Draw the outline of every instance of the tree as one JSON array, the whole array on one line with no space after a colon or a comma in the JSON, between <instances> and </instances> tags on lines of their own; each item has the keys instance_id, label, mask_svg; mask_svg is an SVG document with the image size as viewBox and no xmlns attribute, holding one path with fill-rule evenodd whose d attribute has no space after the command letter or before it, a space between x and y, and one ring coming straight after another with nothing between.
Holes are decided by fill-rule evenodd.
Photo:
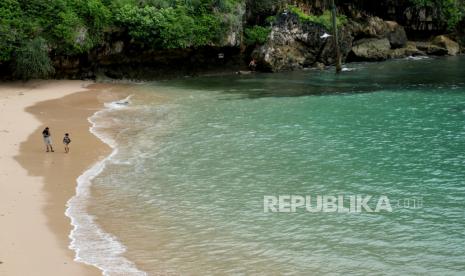
<instances>
[{"instance_id":1,"label":"tree","mask_svg":"<svg viewBox=\"0 0 465 276\"><path fill-rule=\"evenodd\" d=\"M39 37L24 43L17 51L16 56L14 62L14 75L19 78L24 80L28 80L34 78L46 78L54 72L54 68L48 55L48 50L47 45L44 39Z\"/></svg>"}]
</instances>

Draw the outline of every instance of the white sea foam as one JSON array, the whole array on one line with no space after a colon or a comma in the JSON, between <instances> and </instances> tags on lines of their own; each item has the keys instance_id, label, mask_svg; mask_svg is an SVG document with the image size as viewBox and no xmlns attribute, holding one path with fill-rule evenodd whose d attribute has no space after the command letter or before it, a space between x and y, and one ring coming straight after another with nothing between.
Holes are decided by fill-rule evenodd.
<instances>
[{"instance_id":1,"label":"white sea foam","mask_svg":"<svg viewBox=\"0 0 465 276\"><path fill-rule=\"evenodd\" d=\"M69 247L75 251L75 261L82 262L96 267L103 271L103 275L110 275L114 276L125 275L148 275L144 272L139 270L134 263L123 257L122 255L126 250L125 246L118 241L116 237L103 231L95 222L95 217L87 213L87 207L90 197L90 188L92 184L92 180L102 172L106 166L118 152L117 144L115 140L97 130L97 119L106 113L118 108L128 108L131 95L125 99L111 103L105 104L105 109L95 113L89 120L92 125L90 131L105 143L109 145L113 150L109 156L97 163L78 177L77 181L76 194L67 203L67 209L65 213L71 220L73 228L69 236L71 240Z\"/></svg>"},{"instance_id":2,"label":"white sea foam","mask_svg":"<svg viewBox=\"0 0 465 276\"><path fill-rule=\"evenodd\" d=\"M429 57L427 56L409 56L404 59L411 60L420 60L429 59Z\"/></svg>"},{"instance_id":3,"label":"white sea foam","mask_svg":"<svg viewBox=\"0 0 465 276\"><path fill-rule=\"evenodd\" d=\"M340 70L344 72L356 71L358 69L356 68L352 68L344 67Z\"/></svg>"}]
</instances>

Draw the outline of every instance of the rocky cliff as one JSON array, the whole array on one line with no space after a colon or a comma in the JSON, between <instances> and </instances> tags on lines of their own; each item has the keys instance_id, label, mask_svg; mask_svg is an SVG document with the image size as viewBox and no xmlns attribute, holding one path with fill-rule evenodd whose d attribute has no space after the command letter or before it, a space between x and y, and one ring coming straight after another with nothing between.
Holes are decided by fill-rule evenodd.
<instances>
[{"instance_id":1,"label":"rocky cliff","mask_svg":"<svg viewBox=\"0 0 465 276\"><path fill-rule=\"evenodd\" d=\"M366 16L364 17L353 17L344 25L339 28L339 41L343 62L358 61L376 61L420 55L457 55L460 50L459 44L446 35L440 35L428 40L414 41L409 41L405 28L394 21L387 21L375 16ZM296 14L288 12L279 15L273 26L266 42L262 45L257 46L252 53L252 57L256 60L259 69L273 72L311 67L322 67L335 64L335 46L333 37L327 35L332 33L322 25L300 20Z\"/></svg>"}]
</instances>

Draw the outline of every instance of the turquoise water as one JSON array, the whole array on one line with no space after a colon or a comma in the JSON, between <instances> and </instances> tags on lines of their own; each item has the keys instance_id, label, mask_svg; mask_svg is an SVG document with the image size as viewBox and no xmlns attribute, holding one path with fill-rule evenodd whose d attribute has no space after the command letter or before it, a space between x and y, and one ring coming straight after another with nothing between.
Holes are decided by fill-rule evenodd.
<instances>
[{"instance_id":1,"label":"turquoise water","mask_svg":"<svg viewBox=\"0 0 465 276\"><path fill-rule=\"evenodd\" d=\"M89 211L99 225L126 248L122 256L149 275L310 275L314 274L461 275L465 272L465 108L465 58L404 60L370 64L355 64L337 77L331 72L308 71L250 76L206 77L154 83L134 86L128 107L109 110L97 120L97 131L115 140L118 151L107 163L102 173L93 180ZM393 206L392 212L368 213L308 213L303 208L294 213L264 213L263 197L280 195L359 195L388 196ZM393 204L406 199L421 199L423 204L414 208ZM133 275L122 267L114 275Z\"/></svg>"}]
</instances>

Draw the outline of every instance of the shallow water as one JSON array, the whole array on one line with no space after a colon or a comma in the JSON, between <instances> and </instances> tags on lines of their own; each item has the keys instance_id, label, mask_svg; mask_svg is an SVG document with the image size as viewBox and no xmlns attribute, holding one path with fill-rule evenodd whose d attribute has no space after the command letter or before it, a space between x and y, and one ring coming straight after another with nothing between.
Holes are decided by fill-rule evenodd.
<instances>
[{"instance_id":1,"label":"shallow water","mask_svg":"<svg viewBox=\"0 0 465 276\"><path fill-rule=\"evenodd\" d=\"M349 69L336 77L332 72L308 71L290 73L196 78L134 86L129 106L109 110L95 117L95 132L114 141L117 151L106 163L102 173L92 180L91 195L86 203L97 224L112 237L105 243L123 246L126 251L123 255L105 253L107 266L118 257L125 257L127 262L112 262L119 270L107 273L111 275L135 275L134 265L148 274L215 275L243 274L247 275L372 274L410 274L463 275L465 270L465 106L465 58L402 60L380 63L348 65ZM393 206L392 212L368 213L310 213L301 208L296 213L264 213L263 197L280 195L360 195L387 196ZM393 205L406 199L421 199L423 204L415 208ZM87 241L89 251L93 246Z\"/></svg>"}]
</instances>

